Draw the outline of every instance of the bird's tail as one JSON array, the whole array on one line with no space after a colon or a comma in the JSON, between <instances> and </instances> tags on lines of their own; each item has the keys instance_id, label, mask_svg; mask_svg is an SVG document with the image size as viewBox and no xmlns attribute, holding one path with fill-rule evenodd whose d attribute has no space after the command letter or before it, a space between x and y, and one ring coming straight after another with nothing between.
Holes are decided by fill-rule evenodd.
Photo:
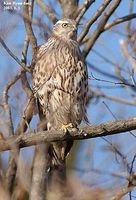
<instances>
[{"instance_id":1,"label":"bird's tail","mask_svg":"<svg viewBox=\"0 0 136 200\"><path fill-rule=\"evenodd\" d=\"M50 153L52 162L51 167L51 179L54 179L52 180L58 183L59 181L61 184L65 184L64 183L66 179L66 157L70 150L73 144L73 141L62 141L58 142L53 142L50 149Z\"/></svg>"}]
</instances>

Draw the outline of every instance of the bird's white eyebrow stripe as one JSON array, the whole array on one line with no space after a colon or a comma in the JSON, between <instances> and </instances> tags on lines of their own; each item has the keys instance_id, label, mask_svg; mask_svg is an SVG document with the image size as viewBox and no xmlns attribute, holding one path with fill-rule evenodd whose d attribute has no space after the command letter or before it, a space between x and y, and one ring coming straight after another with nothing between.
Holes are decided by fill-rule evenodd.
<instances>
[{"instance_id":1,"label":"bird's white eyebrow stripe","mask_svg":"<svg viewBox=\"0 0 136 200\"><path fill-rule=\"evenodd\" d=\"M70 23L67 21L59 20L57 23L57 24L60 23Z\"/></svg>"}]
</instances>

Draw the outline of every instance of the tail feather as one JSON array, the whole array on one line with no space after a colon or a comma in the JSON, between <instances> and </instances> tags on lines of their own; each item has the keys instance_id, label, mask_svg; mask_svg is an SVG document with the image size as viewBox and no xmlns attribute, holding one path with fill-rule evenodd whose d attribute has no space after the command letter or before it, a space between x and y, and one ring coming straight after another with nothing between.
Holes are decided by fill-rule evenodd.
<instances>
[{"instance_id":1,"label":"tail feather","mask_svg":"<svg viewBox=\"0 0 136 200\"><path fill-rule=\"evenodd\" d=\"M73 144L73 141L62 141L64 142L60 141L62 142L53 142L50 147L49 153L51 157L52 162L51 165L51 170L50 175L51 173L51 179L53 183L54 181L58 183L60 183L60 185L64 184L66 180L66 157L70 150Z\"/></svg>"}]
</instances>

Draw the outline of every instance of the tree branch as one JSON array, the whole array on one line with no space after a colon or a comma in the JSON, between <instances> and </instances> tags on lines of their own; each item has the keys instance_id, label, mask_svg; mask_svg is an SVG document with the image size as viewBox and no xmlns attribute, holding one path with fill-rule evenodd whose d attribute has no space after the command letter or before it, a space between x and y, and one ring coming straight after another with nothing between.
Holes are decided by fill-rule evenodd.
<instances>
[{"instance_id":1,"label":"tree branch","mask_svg":"<svg viewBox=\"0 0 136 200\"><path fill-rule=\"evenodd\" d=\"M9 132L9 136L13 136L14 134L14 129L13 122L11 114L11 109L8 102L8 93L10 88L21 78L21 74L17 75L16 75L12 81L9 81L11 82L7 84L3 92L3 102L4 108L7 118L7 127ZM12 192L15 178L16 167L17 151L15 144L13 147L14 148L11 152L9 158L10 156L8 163L8 167L6 173L6 178L5 176L7 188L10 194Z\"/></svg>"},{"instance_id":2,"label":"tree branch","mask_svg":"<svg viewBox=\"0 0 136 200\"><path fill-rule=\"evenodd\" d=\"M105 25L104 30L105 31L109 30L110 28L114 26L123 22L129 21L130 20L136 18L136 14L135 13L122 17L119 18L114 20L114 21Z\"/></svg>"},{"instance_id":3,"label":"tree branch","mask_svg":"<svg viewBox=\"0 0 136 200\"><path fill-rule=\"evenodd\" d=\"M116 195L114 195L114 198L113 196L111 200L121 200L122 198L123 197L128 193L132 191L136 186L136 173L134 173L132 174L127 178L129 182L128 186L126 186L119 191L118 191Z\"/></svg>"},{"instance_id":4,"label":"tree branch","mask_svg":"<svg viewBox=\"0 0 136 200\"><path fill-rule=\"evenodd\" d=\"M48 153L49 149L49 144L39 144L41 145L36 145L35 153L33 163L32 181L31 186L30 194L29 199L31 200L35 199L37 200L41 200L45 199L46 189L47 191L48 179L48 170L50 167L50 161Z\"/></svg>"},{"instance_id":5,"label":"tree branch","mask_svg":"<svg viewBox=\"0 0 136 200\"><path fill-rule=\"evenodd\" d=\"M24 4L29 2L28 0L24 0L23 9L23 14L24 22L26 30L27 35L30 41L31 47L32 47L33 57L36 50L37 45L37 41L32 28L32 22L33 8L34 0L30 0L31 5L30 9L29 9L27 4ZM27 14L28 18L24 17L25 16L26 16Z\"/></svg>"},{"instance_id":6,"label":"tree branch","mask_svg":"<svg viewBox=\"0 0 136 200\"><path fill-rule=\"evenodd\" d=\"M111 0L105 0L101 5L96 11L93 16L89 19L85 26L83 31L81 33L78 38L78 42L81 43L83 39L84 37L85 39L85 37L89 31L90 28L93 23L98 19L109 4L110 4Z\"/></svg>"},{"instance_id":7,"label":"tree branch","mask_svg":"<svg viewBox=\"0 0 136 200\"><path fill-rule=\"evenodd\" d=\"M97 28L96 29L92 34L89 40L85 46L83 50L84 57L86 57L92 48L95 42L103 31L105 25L110 17L119 5L121 2L121 0L115 0L114 2L105 13L104 13L102 18L98 24Z\"/></svg>"},{"instance_id":8,"label":"tree branch","mask_svg":"<svg viewBox=\"0 0 136 200\"><path fill-rule=\"evenodd\" d=\"M115 96L108 95L103 93L95 92L94 93L97 98L100 97L102 97L106 99L110 99L110 100L125 104L132 105L130 106L135 106L136 105L136 101L135 100L131 101L133 100L129 100Z\"/></svg>"},{"instance_id":9,"label":"tree branch","mask_svg":"<svg viewBox=\"0 0 136 200\"><path fill-rule=\"evenodd\" d=\"M60 4L62 8L63 13L63 17L70 18L75 18L75 13L77 13L77 11L79 0L68 0L70 1L66 0L58 0L58 1Z\"/></svg>"},{"instance_id":10,"label":"tree branch","mask_svg":"<svg viewBox=\"0 0 136 200\"><path fill-rule=\"evenodd\" d=\"M21 74L19 74L15 76L14 79L9 82L6 86L3 92L3 106L6 114L7 120L7 126L9 133L10 137L12 135L14 135L14 130L13 123L11 115L11 111L8 101L8 93L11 87L21 78Z\"/></svg>"},{"instance_id":11,"label":"tree branch","mask_svg":"<svg viewBox=\"0 0 136 200\"><path fill-rule=\"evenodd\" d=\"M78 23L88 9L95 1L96 0L86 0L80 8L79 6L79 9L77 11L76 22Z\"/></svg>"},{"instance_id":12,"label":"tree branch","mask_svg":"<svg viewBox=\"0 0 136 200\"><path fill-rule=\"evenodd\" d=\"M42 9L49 19L50 20L53 22L54 25L57 21L57 17L56 19L55 15L50 7L43 2L43 0L36 0L37 3L41 9Z\"/></svg>"},{"instance_id":13,"label":"tree branch","mask_svg":"<svg viewBox=\"0 0 136 200\"><path fill-rule=\"evenodd\" d=\"M13 145L13 144L17 145L21 148L30 146L35 145L39 143L46 142L53 142L67 140L72 140L70 139L77 140L81 140L90 138L94 138L104 136L112 135L121 133L136 129L136 118L130 118L126 120L120 120L109 122L104 124L88 126L84 126L79 129L80 130L75 129L71 129L69 133L66 133L61 130L49 131L40 131L36 133L35 132L31 132L26 134L22 134L19 136L10 137L6 139L2 140L0 140L0 151L4 151L12 149Z\"/></svg>"},{"instance_id":14,"label":"tree branch","mask_svg":"<svg viewBox=\"0 0 136 200\"><path fill-rule=\"evenodd\" d=\"M25 71L30 72L30 69L22 62L15 56L7 46L4 41L3 41L1 37L0 38L0 42L1 44L12 58L22 67Z\"/></svg>"}]
</instances>

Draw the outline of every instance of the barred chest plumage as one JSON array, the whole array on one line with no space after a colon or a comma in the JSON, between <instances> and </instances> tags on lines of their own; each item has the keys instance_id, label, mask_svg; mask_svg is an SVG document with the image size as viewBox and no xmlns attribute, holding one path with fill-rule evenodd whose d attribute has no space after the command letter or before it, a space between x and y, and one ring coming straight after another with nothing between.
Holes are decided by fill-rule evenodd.
<instances>
[{"instance_id":1,"label":"barred chest plumage","mask_svg":"<svg viewBox=\"0 0 136 200\"><path fill-rule=\"evenodd\" d=\"M79 49L77 42L72 40L66 41L65 40L52 37L46 44L41 46L38 52L37 57L37 61L33 73L33 90L36 97L37 97L48 122L54 126L58 127L62 124L66 124L71 123L75 125L79 124L83 118L86 118L86 102L88 87L88 76L87 69Z\"/></svg>"}]
</instances>

